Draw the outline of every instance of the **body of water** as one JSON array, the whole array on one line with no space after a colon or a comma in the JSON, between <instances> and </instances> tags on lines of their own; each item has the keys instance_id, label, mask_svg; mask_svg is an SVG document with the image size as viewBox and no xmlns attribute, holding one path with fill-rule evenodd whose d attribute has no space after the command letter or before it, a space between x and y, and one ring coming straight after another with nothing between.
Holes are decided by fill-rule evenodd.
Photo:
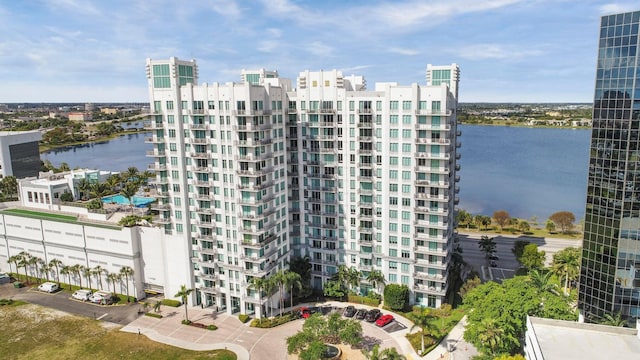
<instances>
[{"instance_id":1,"label":"body of water","mask_svg":"<svg viewBox=\"0 0 640 360\"><path fill-rule=\"evenodd\" d=\"M543 223L555 211L572 211L578 220L584 217L590 133L586 130L462 125L458 127L462 132L461 142L460 199L459 207L475 214L492 215L495 210L507 210L511 216L528 219L535 216ZM133 165L142 171L154 160L145 156L146 152L153 149L152 144L144 143L144 138L151 135L147 132L125 135L109 141L55 150L40 155L43 160L47 159L57 166L66 161L71 168L82 167L115 171L122 171Z\"/></svg>"},{"instance_id":2,"label":"body of water","mask_svg":"<svg viewBox=\"0 0 640 360\"><path fill-rule=\"evenodd\" d=\"M563 129L481 126L458 126L462 132L461 143L461 158L459 207L475 214L492 215L495 210L507 210L512 217L529 219L535 215L540 222L544 222L552 213L559 211L572 211L578 220L584 218L590 137L591 131L584 129Z\"/></svg>"},{"instance_id":3,"label":"body of water","mask_svg":"<svg viewBox=\"0 0 640 360\"><path fill-rule=\"evenodd\" d=\"M153 144L143 142L144 138L151 136L151 132L139 132L141 133L128 134L120 136L112 140L62 148L55 149L41 154L41 160L49 160L54 166L59 167L61 163L66 162L72 168L78 167L114 171L123 171L130 167L134 166L141 171L146 170L149 164L153 162L152 158L146 156L146 152L153 149Z\"/></svg>"}]
</instances>

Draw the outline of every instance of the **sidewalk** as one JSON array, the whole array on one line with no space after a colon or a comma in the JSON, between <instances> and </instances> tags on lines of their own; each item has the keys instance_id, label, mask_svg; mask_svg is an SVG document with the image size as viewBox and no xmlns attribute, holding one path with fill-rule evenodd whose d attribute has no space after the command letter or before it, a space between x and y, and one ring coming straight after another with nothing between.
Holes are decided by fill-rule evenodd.
<instances>
[{"instance_id":1,"label":"sidewalk","mask_svg":"<svg viewBox=\"0 0 640 360\"><path fill-rule=\"evenodd\" d=\"M430 352L421 359L427 360L450 359L469 359L478 354L477 350L471 345L464 342L463 337L466 324L466 314L443 340ZM453 354L449 352L453 350ZM459 346L463 344L464 343L464 346Z\"/></svg>"}]
</instances>

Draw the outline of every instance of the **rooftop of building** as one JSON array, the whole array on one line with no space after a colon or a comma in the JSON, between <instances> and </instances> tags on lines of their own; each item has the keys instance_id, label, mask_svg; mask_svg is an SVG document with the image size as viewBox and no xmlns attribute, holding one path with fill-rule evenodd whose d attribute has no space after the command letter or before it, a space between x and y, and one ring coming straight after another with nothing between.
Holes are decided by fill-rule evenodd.
<instances>
[{"instance_id":1,"label":"rooftop of building","mask_svg":"<svg viewBox=\"0 0 640 360\"><path fill-rule=\"evenodd\" d=\"M608 359L627 360L638 359L640 352L640 339L638 335L638 329L608 326L596 324L581 323L569 321L529 317L544 359Z\"/></svg>"}]
</instances>

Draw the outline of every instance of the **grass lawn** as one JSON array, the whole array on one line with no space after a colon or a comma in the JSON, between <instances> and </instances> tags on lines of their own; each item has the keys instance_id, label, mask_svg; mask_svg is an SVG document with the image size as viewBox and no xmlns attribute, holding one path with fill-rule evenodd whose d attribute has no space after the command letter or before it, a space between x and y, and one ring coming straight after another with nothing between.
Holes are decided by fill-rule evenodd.
<instances>
[{"instance_id":1,"label":"grass lawn","mask_svg":"<svg viewBox=\"0 0 640 360\"><path fill-rule=\"evenodd\" d=\"M232 360L237 358L233 352L221 350L197 352L178 348L155 342L142 335L121 332L117 329L104 329L98 321L69 315L35 305L29 304L20 306L2 306L0 313L0 321L3 325L3 339L0 343L0 353L3 359L76 359L80 358L97 359L197 359Z\"/></svg>"},{"instance_id":2,"label":"grass lawn","mask_svg":"<svg viewBox=\"0 0 640 360\"><path fill-rule=\"evenodd\" d=\"M26 217L44 220L48 220L90 226L103 228L115 230L120 230L121 227L115 225L112 226L87 222L78 221L78 218L75 216L64 215L52 213L35 211L20 209L8 209L0 211L0 212L5 214Z\"/></svg>"},{"instance_id":3,"label":"grass lawn","mask_svg":"<svg viewBox=\"0 0 640 360\"><path fill-rule=\"evenodd\" d=\"M545 229L533 228L526 232L506 227L501 231L499 227L495 226L491 226L487 229L483 228L479 230L474 226L466 227L466 225L461 225L456 229L461 232L471 233L486 234L490 236L493 234L503 235L526 236L544 238L542 237L582 240L584 235L581 232L575 231L569 233L555 232L549 232Z\"/></svg>"}]
</instances>

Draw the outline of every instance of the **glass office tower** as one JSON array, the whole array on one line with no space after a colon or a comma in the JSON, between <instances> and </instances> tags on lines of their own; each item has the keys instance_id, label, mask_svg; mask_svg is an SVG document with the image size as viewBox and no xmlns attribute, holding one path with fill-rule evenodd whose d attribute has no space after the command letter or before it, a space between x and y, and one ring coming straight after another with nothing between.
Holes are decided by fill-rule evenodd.
<instances>
[{"instance_id":1,"label":"glass office tower","mask_svg":"<svg viewBox=\"0 0 640 360\"><path fill-rule=\"evenodd\" d=\"M624 318L637 318L640 313L640 67L638 54L640 11L602 17L600 34L594 102L592 137L591 141L582 264L579 291L579 306L587 321L596 321L604 315L621 313Z\"/></svg>"}]
</instances>

